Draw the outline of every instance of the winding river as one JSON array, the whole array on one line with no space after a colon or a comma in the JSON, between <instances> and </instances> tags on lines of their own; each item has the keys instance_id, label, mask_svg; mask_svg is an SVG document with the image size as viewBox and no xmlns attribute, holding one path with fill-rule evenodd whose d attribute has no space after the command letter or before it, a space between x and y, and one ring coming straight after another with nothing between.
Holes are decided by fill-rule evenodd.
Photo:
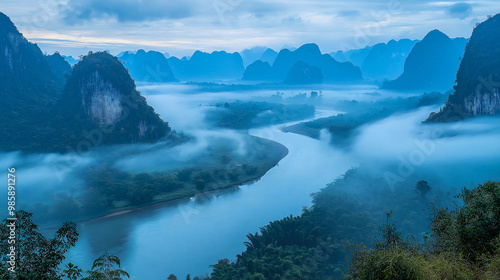
<instances>
[{"instance_id":1,"label":"winding river","mask_svg":"<svg viewBox=\"0 0 500 280\"><path fill-rule=\"evenodd\" d=\"M90 268L93 260L105 251L119 256L122 261L122 268L129 272L132 279L160 280L172 273L183 279L189 273L193 276L201 275L211 272L210 265L223 258L234 259L237 254L245 250L246 233L258 231L260 227L270 222L291 215L299 215L303 207L311 205L310 193L315 192L356 164L341 151L327 144L327 140L319 140L280 131L281 125L251 130L249 134L281 143L289 149L289 153L280 163L257 182L218 194L202 201L195 199L190 199L148 207L79 224L80 239L76 246L67 255L66 262L75 263L84 268ZM332 116L335 111L319 110L316 117ZM154 104L154 98L148 98L149 102Z\"/></svg>"},{"instance_id":2,"label":"winding river","mask_svg":"<svg viewBox=\"0 0 500 280\"><path fill-rule=\"evenodd\" d=\"M66 263L71 262L86 270L91 268L93 260L105 252L119 256L122 261L122 268L129 272L132 279L163 280L173 273L183 280L189 272L192 276L204 275L212 271L209 266L224 258L233 259L245 249L246 234L256 232L269 222L291 215L299 215L303 208L311 205L310 194L316 192L359 162L371 163L375 166L392 166L389 172L399 172L395 165L407 163L415 154L423 155L414 167L429 172L431 183L437 186L436 191L457 194L460 187L471 187L488 180L500 180L500 145L500 123L498 117L477 118L459 123L442 124L434 126L422 126L421 121L438 108L423 108L395 115L361 128L349 149L343 150L328 144L328 139L314 139L281 131L281 124L248 131L252 135L276 141L287 147L290 153L257 182L205 196L156 205L101 218L78 224L80 237L76 246L67 255ZM176 129L194 135L231 134L235 131L210 130L203 118L209 105L226 100L259 100L259 95L269 98L275 92L196 92L185 86L146 85L139 88L156 111ZM47 163L56 155L32 155L27 158L19 176L24 182L23 200L28 201L30 197L44 198L66 184L64 180L58 182ZM332 100L371 100L388 97L408 96L408 93L387 92L366 94L374 89L362 87L343 90L323 91L322 106L317 108L315 119L339 113L329 108ZM23 159L19 153L13 152L0 156L0 166L13 166ZM150 170L154 162L145 159L135 160L128 167L140 170ZM84 166L93 160L91 156L82 156L76 167ZM63 174L63 179L73 180L71 176ZM40 182L46 182L45 187L40 187ZM422 142L426 148L422 151Z\"/></svg>"}]
</instances>

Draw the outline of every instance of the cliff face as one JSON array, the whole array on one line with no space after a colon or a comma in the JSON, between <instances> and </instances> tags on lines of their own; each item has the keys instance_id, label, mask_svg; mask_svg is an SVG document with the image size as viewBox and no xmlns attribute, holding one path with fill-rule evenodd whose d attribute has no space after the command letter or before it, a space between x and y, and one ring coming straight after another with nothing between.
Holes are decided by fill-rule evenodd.
<instances>
[{"instance_id":1,"label":"cliff face","mask_svg":"<svg viewBox=\"0 0 500 280\"><path fill-rule=\"evenodd\" d=\"M122 95L113 85L110 81L106 81L97 71L90 73L90 74L87 80L82 83L80 91L82 105L85 116L89 117L94 122L100 125L115 125L118 121L123 110L122 101Z\"/></svg>"},{"instance_id":2,"label":"cliff face","mask_svg":"<svg viewBox=\"0 0 500 280\"><path fill-rule=\"evenodd\" d=\"M500 111L500 96L498 87L487 88L481 84L476 87L476 88L473 94L469 96L464 99L464 105L466 113L472 116L481 115L491 115L495 114Z\"/></svg>"},{"instance_id":3,"label":"cliff face","mask_svg":"<svg viewBox=\"0 0 500 280\"><path fill-rule=\"evenodd\" d=\"M473 116L500 114L500 13L477 26L474 30L470 40L466 47L456 78L456 85L452 94L440 112L431 114L425 122L445 122L457 120Z\"/></svg>"},{"instance_id":4,"label":"cliff face","mask_svg":"<svg viewBox=\"0 0 500 280\"><path fill-rule=\"evenodd\" d=\"M103 142L111 144L138 142L154 142L167 136L170 131L170 127L154 111L136 89L133 81L127 71L117 58L105 52L97 52L86 56L74 67L73 72L67 83L60 106L65 108L63 114L79 123L79 126L87 128L96 128L106 131ZM76 138L81 137L78 132Z\"/></svg>"},{"instance_id":5,"label":"cliff face","mask_svg":"<svg viewBox=\"0 0 500 280\"><path fill-rule=\"evenodd\" d=\"M69 152L68 148L74 151L80 143L88 143L89 133L97 133L102 136L97 142L93 141L93 146L104 144L122 144L138 142L155 142L169 135L171 129L153 110L135 88L135 84L121 62L107 53L96 53L85 56L72 70L66 61L58 54L44 56L38 46L27 41L6 15L0 13L0 95L1 101L0 109L0 151L49 152Z\"/></svg>"}]
</instances>

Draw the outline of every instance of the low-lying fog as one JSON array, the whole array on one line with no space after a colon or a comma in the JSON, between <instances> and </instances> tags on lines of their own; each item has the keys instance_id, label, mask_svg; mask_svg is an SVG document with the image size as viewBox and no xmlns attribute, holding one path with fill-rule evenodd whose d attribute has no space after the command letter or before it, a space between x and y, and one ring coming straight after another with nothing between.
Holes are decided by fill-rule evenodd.
<instances>
[{"instance_id":1,"label":"low-lying fog","mask_svg":"<svg viewBox=\"0 0 500 280\"><path fill-rule=\"evenodd\" d=\"M500 180L500 116L471 119L457 123L426 125L420 124L436 107L424 107L417 110L395 114L388 118L360 127L350 145L343 147L334 147L329 142L328 132L324 131L320 140L279 131L280 125L249 130L250 134L280 142L290 150L289 155L258 182L233 193L227 193L200 204L192 200L172 206L152 207L112 218L81 224L81 240L69 256L69 260L86 268L97 255L107 250L120 256L124 268L133 276L145 271L152 273L146 279L163 279L172 272L183 278L187 273L197 275L209 272L208 266L223 258L232 258L244 249L245 233L258 231L259 227L290 214L299 215L303 206L310 206L310 193L317 191L350 168L360 165L369 166L373 172L385 177L389 188L394 191L409 177L418 173L433 186L439 186L442 191L456 194L462 187L471 187L488 180ZM161 144L124 146L101 148L83 155L70 154L66 155L46 154L26 155L18 152L0 153L0 168L17 167L18 203L25 209L35 212L35 221L37 208L53 203L59 203L69 196L77 196L85 186L80 171L105 160L112 161L115 167L131 172L149 172L181 167L196 160L197 155L212 145L226 141L232 145L236 154L244 155L246 149L240 138L247 132L215 128L205 122L205 113L216 103L238 100L272 100L275 90L228 92L201 92L193 86L177 85L144 85L138 88L146 97L150 105L175 129L193 137L193 141L174 147L165 147ZM390 97L407 96L408 93L381 91L371 87L364 86L351 88L316 89L322 93L321 102L316 104L316 115L323 117L336 114L335 101L344 100L370 101ZM312 90L284 90L283 99L301 93L308 93Z\"/></svg>"}]
</instances>

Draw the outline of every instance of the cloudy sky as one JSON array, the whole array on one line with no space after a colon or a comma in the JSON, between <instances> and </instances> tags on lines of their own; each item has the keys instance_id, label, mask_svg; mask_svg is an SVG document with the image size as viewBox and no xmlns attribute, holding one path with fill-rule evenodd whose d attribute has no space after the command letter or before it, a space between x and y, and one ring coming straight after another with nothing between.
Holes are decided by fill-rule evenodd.
<instances>
[{"instance_id":1,"label":"cloudy sky","mask_svg":"<svg viewBox=\"0 0 500 280\"><path fill-rule=\"evenodd\" d=\"M489 14L493 15L500 12L500 0L478 0L466 2L453 1L401 0L387 0L381 1L359 0L340 1L332 0L126 0L19 0L14 1L1 1L0 11L8 15L29 40L38 44L44 52L52 53L57 50L63 54L77 56L92 50L107 50L114 54L124 50L156 50L178 56L189 55L195 50L212 51L217 50L236 51L255 46L266 46L278 50L284 47L297 47L305 43L316 42L323 52L352 49L400 38L420 39L432 29L439 29L452 37L469 37L476 22L484 21Z\"/></svg>"}]
</instances>

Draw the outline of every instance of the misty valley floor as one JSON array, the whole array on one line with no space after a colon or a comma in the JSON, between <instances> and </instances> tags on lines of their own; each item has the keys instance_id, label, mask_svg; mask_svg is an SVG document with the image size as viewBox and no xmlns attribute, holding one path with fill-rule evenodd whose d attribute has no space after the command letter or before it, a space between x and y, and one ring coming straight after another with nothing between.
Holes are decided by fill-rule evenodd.
<instances>
[{"instance_id":1,"label":"misty valley floor","mask_svg":"<svg viewBox=\"0 0 500 280\"><path fill-rule=\"evenodd\" d=\"M81 157L69 168L63 168L66 158L53 155L25 155L10 153L3 156L4 164L22 163L26 168L19 173L25 184L23 199L38 207L35 218L42 220L44 211L48 220L54 215L49 207L39 207L47 203L46 197L52 196L56 207L66 207L60 217L75 219L79 214L69 211L75 206L68 202L68 196L82 195L88 182L126 188L129 180L148 183L153 191L156 180L140 174L157 174L161 184L184 185L166 195L158 194L145 203L130 204L122 194L109 193L115 207L96 212L81 219L100 218L79 223L80 240L67 256L67 261L86 267L105 250L120 257L124 268L136 279L148 270L148 279L164 279L170 272L179 275L202 275L211 271L209 266L224 258L232 259L245 250L245 236L270 222L291 215L301 215L303 207L311 206L310 194L315 193L352 168L363 167L365 171L377 177L377 187L367 189L354 185L335 194L344 198L359 197L365 205L375 207L372 213L382 213L387 210L373 204L387 192L397 198L400 191L409 202L401 208L403 213L407 207L426 208L425 203L413 192L416 181L426 179L433 188L430 197L447 204L462 187L472 187L487 180L498 179L500 164L497 160L500 152L497 142L500 138L497 119L476 118L460 123L422 126L421 121L438 108L434 105L400 110L371 122L360 121L342 143L335 142L327 130L317 130L310 136L284 132L282 128L334 116L341 112L348 114L350 110L371 111L378 106L399 108L401 104L414 104L406 98L419 94L379 90L365 86L322 88L322 98L315 100L296 95L307 90L285 91L285 96L277 102L313 104L317 111L313 118L243 130L213 128L204 117L214 108L208 105L234 101L249 102L277 100L274 90L209 92L193 91L191 86L160 84L139 88L159 114L177 128L196 139L175 147L149 146L123 146L105 154L96 153ZM408 216L400 215L405 230L421 232L426 215L420 210ZM187 180L172 181L184 169ZM220 169L237 171L231 180L230 173L220 173ZM425 156L415 163L412 158L417 153ZM386 174L398 179L394 181L384 180ZM401 173L402 168L409 168L411 174ZM222 176L220 180L211 180L216 173ZM118 215L102 216L119 211ZM181 112L190 111L189 118ZM421 143L425 144L428 149L421 149ZM133 197L141 196L132 192Z\"/></svg>"}]
</instances>

